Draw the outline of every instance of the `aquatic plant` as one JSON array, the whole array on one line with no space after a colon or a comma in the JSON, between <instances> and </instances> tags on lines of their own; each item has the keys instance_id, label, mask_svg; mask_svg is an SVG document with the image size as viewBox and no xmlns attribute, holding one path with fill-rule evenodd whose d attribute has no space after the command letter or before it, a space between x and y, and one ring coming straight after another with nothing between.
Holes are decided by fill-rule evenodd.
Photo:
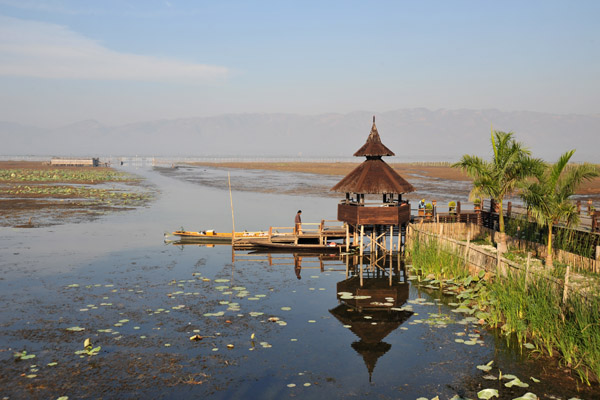
<instances>
[{"instance_id":1,"label":"aquatic plant","mask_svg":"<svg viewBox=\"0 0 600 400\"><path fill-rule=\"evenodd\" d=\"M600 377L600 298L596 296L588 297L573 295L563 302L561 288L545 275L531 274L527 278L525 273L519 270L509 270L506 277L495 276L489 280L483 280L483 274L471 277L465 267L463 258L458 255L440 248L436 240L430 239L426 242L418 239L411 243L409 254L413 265L413 269L432 289L431 280L423 277L434 277L438 280L445 279L451 281L460 302L456 311L471 314L491 327L498 328L506 338L507 344L511 345L513 337L523 347L534 349L550 357L559 356L562 363L576 372L582 381L587 383ZM445 290L446 295L451 293Z\"/></svg>"}]
</instances>

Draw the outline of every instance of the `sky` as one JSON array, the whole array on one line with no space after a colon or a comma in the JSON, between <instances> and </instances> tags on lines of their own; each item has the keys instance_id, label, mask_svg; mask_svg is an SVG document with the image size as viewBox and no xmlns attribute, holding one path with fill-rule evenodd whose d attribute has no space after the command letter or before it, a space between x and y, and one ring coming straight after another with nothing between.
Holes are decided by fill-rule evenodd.
<instances>
[{"instance_id":1,"label":"sky","mask_svg":"<svg viewBox=\"0 0 600 400\"><path fill-rule=\"evenodd\" d=\"M42 127L55 127L88 119L115 125L149 120L200 117L232 113L296 113L301 114L348 113L355 111L386 111L405 108L526 110L549 113L597 115L600 111L600 1L479 1L402 1L222 0L218 1L104 0L0 0L0 120Z\"/></svg>"}]
</instances>

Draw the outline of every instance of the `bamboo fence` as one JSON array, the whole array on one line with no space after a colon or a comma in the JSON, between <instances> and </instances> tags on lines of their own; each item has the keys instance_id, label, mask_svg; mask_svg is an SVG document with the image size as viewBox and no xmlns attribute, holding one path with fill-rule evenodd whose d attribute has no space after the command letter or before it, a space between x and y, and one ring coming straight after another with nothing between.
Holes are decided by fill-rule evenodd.
<instances>
[{"instance_id":1,"label":"bamboo fence","mask_svg":"<svg viewBox=\"0 0 600 400\"><path fill-rule=\"evenodd\" d=\"M497 232L488 228L474 224L457 223L439 223L418 223L410 226L422 232L434 233L440 236L460 241L466 241L468 236L471 241L482 239L487 237L492 239ZM576 271L587 271L596 273L600 273L600 248L596 252L596 259L586 257L572 253L559 249L553 248L553 260L567 265ZM542 244L506 236L506 241L508 248L518 249L527 252L531 252L534 257L544 258L547 253L547 246Z\"/></svg>"},{"instance_id":2,"label":"bamboo fence","mask_svg":"<svg viewBox=\"0 0 600 400\"><path fill-rule=\"evenodd\" d=\"M486 271L486 276L497 276L506 277L513 272L524 273L526 281L530 280L533 275L551 282L559 289L563 289L563 300L566 301L569 292L576 291L576 287L569 283L570 266L568 264L564 280L548 275L546 271L531 268L531 262L530 254L525 265L520 264L502 257L499 253L488 250L484 246L472 245L471 237L476 238L480 235L494 234L492 230L472 224L472 227L458 227L465 224L453 223L443 224L434 224L408 225L406 240L407 248L411 248L413 239L426 244L436 242L439 251L443 251L464 259L464 265L472 274L476 274L481 270ZM593 260L593 268L598 268L598 260ZM452 238L447 234L453 235L459 239Z\"/></svg>"}]
</instances>

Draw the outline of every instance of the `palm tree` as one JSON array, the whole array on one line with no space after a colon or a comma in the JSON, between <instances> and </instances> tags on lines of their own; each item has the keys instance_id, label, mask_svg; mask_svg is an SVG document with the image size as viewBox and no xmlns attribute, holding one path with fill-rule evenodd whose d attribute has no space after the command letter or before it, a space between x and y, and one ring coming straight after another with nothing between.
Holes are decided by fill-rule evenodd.
<instances>
[{"instance_id":1,"label":"palm tree","mask_svg":"<svg viewBox=\"0 0 600 400\"><path fill-rule=\"evenodd\" d=\"M546 266L550 268L553 264L552 257L552 244L553 234L552 229L554 225L561 223L569 227L579 224L579 217L575 204L569 200L583 180L589 180L600 175L600 171L596 166L587 163L575 166L569 166L568 162L576 150L572 150L563 154L555 164L551 165L547 164L537 175L537 181L526 183L521 196L527 205L530 214L540 225L548 227L548 240L546 262Z\"/></svg>"},{"instance_id":2,"label":"palm tree","mask_svg":"<svg viewBox=\"0 0 600 400\"><path fill-rule=\"evenodd\" d=\"M503 198L515 191L516 187L528 177L534 175L543 163L540 159L532 159L530 151L514 139L512 132L491 131L491 141L493 152L493 157L491 161L486 161L477 156L469 155L464 155L459 162L455 163L453 167L460 168L473 178L473 188L470 194L470 199L477 197L489 197L499 204L499 227L501 248L505 248L505 227L503 213Z\"/></svg>"}]
</instances>

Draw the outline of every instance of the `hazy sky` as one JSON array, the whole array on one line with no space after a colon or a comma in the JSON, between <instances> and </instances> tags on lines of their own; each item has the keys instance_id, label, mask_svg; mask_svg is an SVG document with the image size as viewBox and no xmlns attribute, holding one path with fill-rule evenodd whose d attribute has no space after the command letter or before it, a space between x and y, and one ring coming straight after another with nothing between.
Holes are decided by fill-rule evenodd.
<instances>
[{"instance_id":1,"label":"hazy sky","mask_svg":"<svg viewBox=\"0 0 600 400\"><path fill-rule=\"evenodd\" d=\"M504 111L526 110L556 113L598 114L600 101L600 1L448 1L308 1L271 1L45 0L0 0L0 120L50 127L89 118L113 124L155 119L251 112L282 112L312 114L363 110L380 112L401 108L497 108Z\"/></svg>"}]
</instances>

